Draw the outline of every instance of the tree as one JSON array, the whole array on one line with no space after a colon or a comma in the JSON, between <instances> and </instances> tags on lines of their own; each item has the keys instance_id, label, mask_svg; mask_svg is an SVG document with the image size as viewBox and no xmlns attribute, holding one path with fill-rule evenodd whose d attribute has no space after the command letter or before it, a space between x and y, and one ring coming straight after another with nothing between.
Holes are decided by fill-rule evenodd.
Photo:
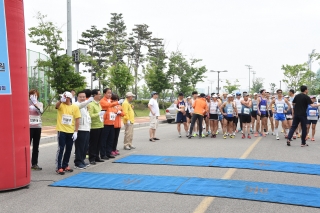
<instances>
[{"instance_id":1,"label":"tree","mask_svg":"<svg viewBox=\"0 0 320 213\"><path fill-rule=\"evenodd\" d=\"M61 37L61 31L51 22L45 21L46 16L39 13L37 15L38 22L38 26L29 28L29 37L32 38L30 42L44 47L44 52L49 56L47 60L39 59L36 66L40 71L44 71L46 76L48 77L48 83L59 95L65 91L69 91L72 89L84 89L86 84L85 82L85 78L80 75L79 73L75 73L74 70L72 59L70 56L64 54L62 55L58 54L64 49L60 47L63 40Z\"/></svg>"},{"instance_id":2,"label":"tree","mask_svg":"<svg viewBox=\"0 0 320 213\"><path fill-rule=\"evenodd\" d=\"M282 80L287 86L290 89L298 90L301 85L309 85L310 78L312 75L312 71L308 70L307 65L305 64L299 64L295 65L282 65L283 74L285 78Z\"/></svg>"},{"instance_id":3,"label":"tree","mask_svg":"<svg viewBox=\"0 0 320 213\"><path fill-rule=\"evenodd\" d=\"M191 59L190 66L190 70L189 68L190 74L190 82L192 86L192 90L195 90L197 83L205 81L202 79L206 77L204 75L207 71L207 70L205 66L197 67L195 67L195 64L202 61L201 59Z\"/></svg>"},{"instance_id":4,"label":"tree","mask_svg":"<svg viewBox=\"0 0 320 213\"><path fill-rule=\"evenodd\" d=\"M106 58L105 58L107 55L104 50L105 50L102 38L104 34L104 31L102 30L97 29L97 27L93 25L90 29L87 30L81 34L82 39L77 40L78 44L84 45L88 47L87 56L82 56L81 59L86 63L84 63L86 67L90 68L84 72L90 72L91 74L91 89L93 89L93 81L95 80L99 80L99 89L101 89L101 80L103 80L106 75L106 67L105 62Z\"/></svg>"},{"instance_id":5,"label":"tree","mask_svg":"<svg viewBox=\"0 0 320 213\"><path fill-rule=\"evenodd\" d=\"M273 95L275 91L276 84L275 83L271 83L269 84L270 86L270 90L272 94Z\"/></svg>"},{"instance_id":6,"label":"tree","mask_svg":"<svg viewBox=\"0 0 320 213\"><path fill-rule=\"evenodd\" d=\"M111 84L115 86L115 90L118 92L120 97L124 97L124 96L128 89L131 84L132 86L132 84L134 80L132 75L130 72L128 67L123 63L122 64L118 64L113 66L109 68L110 78L111 76L110 80Z\"/></svg>"},{"instance_id":7,"label":"tree","mask_svg":"<svg viewBox=\"0 0 320 213\"><path fill-rule=\"evenodd\" d=\"M251 93L259 93L262 88L263 88L263 84L264 80L263 78L258 78L260 77L256 78L252 81Z\"/></svg>"},{"instance_id":8,"label":"tree","mask_svg":"<svg viewBox=\"0 0 320 213\"><path fill-rule=\"evenodd\" d=\"M136 27L132 29L133 32L131 33L129 38L127 42L128 47L128 51L127 55L128 57L128 61L132 61L134 72L134 93L137 94L138 83L140 80L139 71L138 73L139 67L144 60L144 56L142 48L148 46L148 43L151 37L152 32L148 31L148 25L144 24L140 24L134 26ZM129 68L131 68L131 65L129 65Z\"/></svg>"},{"instance_id":9,"label":"tree","mask_svg":"<svg viewBox=\"0 0 320 213\"><path fill-rule=\"evenodd\" d=\"M222 87L229 93L231 93L236 90L239 90L240 86L241 85L237 83L239 82L238 79L236 79L233 84L228 80L226 80L226 84L228 85Z\"/></svg>"},{"instance_id":10,"label":"tree","mask_svg":"<svg viewBox=\"0 0 320 213\"><path fill-rule=\"evenodd\" d=\"M150 98L150 96L151 92L149 88L144 84L145 85L143 85L140 87L138 87L138 94L137 92L138 99L146 99Z\"/></svg>"}]
</instances>

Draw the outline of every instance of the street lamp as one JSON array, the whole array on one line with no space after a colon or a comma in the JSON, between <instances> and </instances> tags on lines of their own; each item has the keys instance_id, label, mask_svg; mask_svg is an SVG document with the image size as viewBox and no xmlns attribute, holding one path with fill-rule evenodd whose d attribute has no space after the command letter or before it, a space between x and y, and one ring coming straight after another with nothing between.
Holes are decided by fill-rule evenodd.
<instances>
[{"instance_id":1,"label":"street lamp","mask_svg":"<svg viewBox=\"0 0 320 213\"><path fill-rule=\"evenodd\" d=\"M251 65L244 65L248 67L249 71L249 91L248 91L250 94L250 73L252 68Z\"/></svg>"},{"instance_id":2,"label":"street lamp","mask_svg":"<svg viewBox=\"0 0 320 213\"><path fill-rule=\"evenodd\" d=\"M218 87L217 92L219 95L219 83L220 81L219 76L220 72L229 72L226 70L222 71L218 71L210 70L210 72L217 72L218 74Z\"/></svg>"}]
</instances>

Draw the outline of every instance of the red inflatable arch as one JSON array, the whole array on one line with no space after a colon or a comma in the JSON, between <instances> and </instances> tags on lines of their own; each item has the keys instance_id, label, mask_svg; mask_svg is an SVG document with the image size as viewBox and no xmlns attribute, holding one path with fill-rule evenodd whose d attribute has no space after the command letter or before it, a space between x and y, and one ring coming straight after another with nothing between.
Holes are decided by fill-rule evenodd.
<instances>
[{"instance_id":1,"label":"red inflatable arch","mask_svg":"<svg viewBox=\"0 0 320 213\"><path fill-rule=\"evenodd\" d=\"M28 82L26 58L26 48L23 0L0 0L0 110L1 114L0 123L0 155L2 159L0 170L0 191L18 188L28 185L30 182L30 151L29 126L28 103Z\"/></svg>"}]
</instances>

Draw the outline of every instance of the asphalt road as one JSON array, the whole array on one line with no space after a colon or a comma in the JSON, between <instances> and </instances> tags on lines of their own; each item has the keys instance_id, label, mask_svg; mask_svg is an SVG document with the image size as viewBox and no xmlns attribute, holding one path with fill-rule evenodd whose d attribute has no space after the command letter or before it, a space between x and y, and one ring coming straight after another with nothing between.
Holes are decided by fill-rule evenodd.
<instances>
[{"instance_id":1,"label":"asphalt road","mask_svg":"<svg viewBox=\"0 0 320 213\"><path fill-rule=\"evenodd\" d=\"M53 143L42 144L40 148L39 165L43 167L43 171L32 171L32 181L28 188L0 193L0 213L21 212L27 213L44 212L131 212L164 212L184 213L191 212L223 212L227 213L234 212L276 212L280 213L285 212L297 213L306 212L311 213L320 211L320 209L289 205L225 198L207 198L203 196L192 196L162 193L155 193L128 191L102 190L52 187L47 186L51 183L82 171L76 169L73 173L62 176L55 174L55 157L57 146L57 142ZM275 136L268 136L264 138L241 139L241 135L237 134L235 139L222 139L221 133L216 139L206 138L201 140L194 138L189 140L185 137L177 138L176 124L161 124L156 134L161 140L154 143L148 141L148 127L134 129L134 144L138 149L128 151L122 150L121 144L119 146L121 154L118 158L133 154L169 155L182 156L221 157L259 159L320 164L320 136L316 137L316 142L309 141L309 147L302 148L298 139L292 142L292 146L287 148L283 135L280 141L275 140ZM320 176L238 169L233 169L198 167L153 165L115 164L110 160L85 169L86 171L97 172L181 176L189 176L209 178L222 178L240 180L256 181L307 186L320 187ZM123 132L121 132L119 144L123 142ZM73 156L69 161L73 168Z\"/></svg>"}]
</instances>

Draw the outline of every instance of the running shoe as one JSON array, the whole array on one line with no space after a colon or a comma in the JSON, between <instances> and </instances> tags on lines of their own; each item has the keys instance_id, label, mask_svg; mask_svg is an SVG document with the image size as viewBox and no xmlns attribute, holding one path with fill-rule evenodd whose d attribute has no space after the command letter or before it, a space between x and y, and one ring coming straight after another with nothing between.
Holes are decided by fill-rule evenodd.
<instances>
[{"instance_id":1,"label":"running shoe","mask_svg":"<svg viewBox=\"0 0 320 213\"><path fill-rule=\"evenodd\" d=\"M195 133L191 136L196 137L198 135Z\"/></svg>"},{"instance_id":2,"label":"running shoe","mask_svg":"<svg viewBox=\"0 0 320 213\"><path fill-rule=\"evenodd\" d=\"M205 138L207 136L204 134L202 134L202 138Z\"/></svg>"},{"instance_id":3,"label":"running shoe","mask_svg":"<svg viewBox=\"0 0 320 213\"><path fill-rule=\"evenodd\" d=\"M219 133L219 130L217 130L216 135L220 134Z\"/></svg>"},{"instance_id":4,"label":"running shoe","mask_svg":"<svg viewBox=\"0 0 320 213\"><path fill-rule=\"evenodd\" d=\"M245 139L245 135L243 133L242 135L242 139Z\"/></svg>"},{"instance_id":5,"label":"running shoe","mask_svg":"<svg viewBox=\"0 0 320 213\"><path fill-rule=\"evenodd\" d=\"M232 139L236 137L233 135L231 135L230 138L232 138Z\"/></svg>"},{"instance_id":6,"label":"running shoe","mask_svg":"<svg viewBox=\"0 0 320 213\"><path fill-rule=\"evenodd\" d=\"M279 140L280 139L278 135L276 136L276 140Z\"/></svg>"},{"instance_id":7,"label":"running shoe","mask_svg":"<svg viewBox=\"0 0 320 213\"><path fill-rule=\"evenodd\" d=\"M116 156L117 155L115 151L112 151L111 154L112 155Z\"/></svg>"},{"instance_id":8,"label":"running shoe","mask_svg":"<svg viewBox=\"0 0 320 213\"><path fill-rule=\"evenodd\" d=\"M63 169L61 168L57 170L56 169L56 173L60 175L64 175L65 173Z\"/></svg>"},{"instance_id":9,"label":"running shoe","mask_svg":"<svg viewBox=\"0 0 320 213\"><path fill-rule=\"evenodd\" d=\"M119 150L117 150L115 151L116 155L120 155L120 154Z\"/></svg>"},{"instance_id":10,"label":"running shoe","mask_svg":"<svg viewBox=\"0 0 320 213\"><path fill-rule=\"evenodd\" d=\"M259 135L257 131L254 135L254 137L258 137Z\"/></svg>"},{"instance_id":11,"label":"running shoe","mask_svg":"<svg viewBox=\"0 0 320 213\"><path fill-rule=\"evenodd\" d=\"M263 135L261 136L266 137L266 134L264 133L261 134Z\"/></svg>"},{"instance_id":12,"label":"running shoe","mask_svg":"<svg viewBox=\"0 0 320 213\"><path fill-rule=\"evenodd\" d=\"M226 139L227 137L227 135L225 133L223 136L223 139Z\"/></svg>"},{"instance_id":13,"label":"running shoe","mask_svg":"<svg viewBox=\"0 0 320 213\"><path fill-rule=\"evenodd\" d=\"M43 169L37 165L33 165L31 168L32 170L39 171Z\"/></svg>"},{"instance_id":14,"label":"running shoe","mask_svg":"<svg viewBox=\"0 0 320 213\"><path fill-rule=\"evenodd\" d=\"M249 133L247 136L248 139L251 139L251 137Z\"/></svg>"},{"instance_id":15,"label":"running shoe","mask_svg":"<svg viewBox=\"0 0 320 213\"><path fill-rule=\"evenodd\" d=\"M273 137L275 134L276 136L275 132L272 132Z\"/></svg>"},{"instance_id":16,"label":"running shoe","mask_svg":"<svg viewBox=\"0 0 320 213\"><path fill-rule=\"evenodd\" d=\"M178 137L181 138L182 137L180 133Z\"/></svg>"},{"instance_id":17,"label":"running shoe","mask_svg":"<svg viewBox=\"0 0 320 213\"><path fill-rule=\"evenodd\" d=\"M69 166L63 169L65 173L66 172L73 172L73 168L72 170Z\"/></svg>"},{"instance_id":18,"label":"running shoe","mask_svg":"<svg viewBox=\"0 0 320 213\"><path fill-rule=\"evenodd\" d=\"M293 139L296 139L296 135L293 135Z\"/></svg>"},{"instance_id":19,"label":"running shoe","mask_svg":"<svg viewBox=\"0 0 320 213\"><path fill-rule=\"evenodd\" d=\"M311 141L315 141L315 139L313 138L311 138Z\"/></svg>"},{"instance_id":20,"label":"running shoe","mask_svg":"<svg viewBox=\"0 0 320 213\"><path fill-rule=\"evenodd\" d=\"M216 138L216 134L215 135L214 133L213 138Z\"/></svg>"},{"instance_id":21,"label":"running shoe","mask_svg":"<svg viewBox=\"0 0 320 213\"><path fill-rule=\"evenodd\" d=\"M77 169L81 169L79 170L86 169L86 166L84 165L75 165L76 166L73 168Z\"/></svg>"}]
</instances>

